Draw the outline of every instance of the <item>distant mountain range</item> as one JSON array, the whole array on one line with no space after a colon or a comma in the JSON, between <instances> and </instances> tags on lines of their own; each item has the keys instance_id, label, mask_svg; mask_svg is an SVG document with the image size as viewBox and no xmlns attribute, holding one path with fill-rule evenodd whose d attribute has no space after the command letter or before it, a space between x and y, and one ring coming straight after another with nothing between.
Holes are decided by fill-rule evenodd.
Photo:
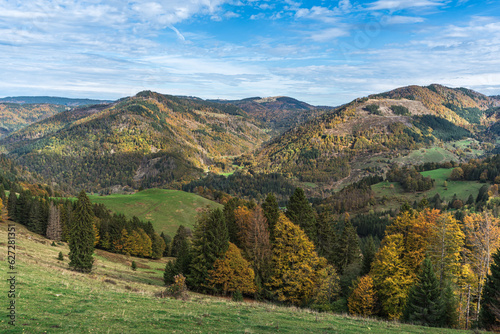
<instances>
[{"instance_id":1,"label":"distant mountain range","mask_svg":"<svg viewBox=\"0 0 500 334\"><path fill-rule=\"evenodd\" d=\"M16 97L10 97L0 98L0 103L6 103L29 104L50 104L68 106L74 107L75 106L79 106L95 104L109 103L113 101L105 100L88 99L68 98L60 97L38 96L18 96Z\"/></svg>"},{"instance_id":2,"label":"distant mountain range","mask_svg":"<svg viewBox=\"0 0 500 334\"><path fill-rule=\"evenodd\" d=\"M63 179L68 189L85 189L90 191L113 192L126 188L164 186L179 187L187 182L203 177L208 172L229 173L239 168L250 173L278 173L302 184L308 184L317 192L351 183L367 175L382 174L394 163L405 163L405 158L415 151L430 149L440 151L432 157L411 162L419 163L449 159L457 160L477 157L494 149L500 130L500 100L463 88L450 88L439 85L410 86L357 99L340 107L316 107L289 97L250 98L241 100L204 100L199 98L164 95L148 91L112 102L53 111L51 116L34 122L0 140L1 150L20 164L54 182ZM476 150L460 149L455 143L468 138L482 146ZM28 112L19 109L20 114ZM28 104L17 107L33 106Z\"/></svg>"}]
</instances>

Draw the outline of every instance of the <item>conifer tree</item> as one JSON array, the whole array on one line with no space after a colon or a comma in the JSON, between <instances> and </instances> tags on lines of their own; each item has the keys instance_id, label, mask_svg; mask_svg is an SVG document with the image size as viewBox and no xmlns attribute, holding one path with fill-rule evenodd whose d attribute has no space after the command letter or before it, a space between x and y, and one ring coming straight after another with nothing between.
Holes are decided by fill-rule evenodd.
<instances>
[{"instance_id":1,"label":"conifer tree","mask_svg":"<svg viewBox=\"0 0 500 334\"><path fill-rule=\"evenodd\" d=\"M192 250L193 257L190 268L190 274L188 278L188 282L191 287L199 291L206 291L208 287L209 270L213 269L213 265L216 260L224 255L229 245L229 236L223 213L220 209L215 209L209 212L205 212L200 219L193 235Z\"/></svg>"},{"instance_id":2,"label":"conifer tree","mask_svg":"<svg viewBox=\"0 0 500 334\"><path fill-rule=\"evenodd\" d=\"M272 244L274 237L274 227L278 221L280 212L278 203L274 194L269 192L265 200L262 204L262 208L267 221L269 233L270 233L270 240Z\"/></svg>"},{"instance_id":3,"label":"conifer tree","mask_svg":"<svg viewBox=\"0 0 500 334\"><path fill-rule=\"evenodd\" d=\"M479 325L484 329L497 331L500 327L500 250L493 255L490 269L491 273L487 275L484 287L482 293L482 306L479 315Z\"/></svg>"},{"instance_id":4,"label":"conifer tree","mask_svg":"<svg viewBox=\"0 0 500 334\"><path fill-rule=\"evenodd\" d=\"M442 324L443 311L441 299L441 293L439 287L439 282L434 272L430 259L426 258L423 262L421 272L418 277L416 282L411 288L404 313L404 320L426 326L434 327L439 326Z\"/></svg>"},{"instance_id":5,"label":"conifer tree","mask_svg":"<svg viewBox=\"0 0 500 334\"><path fill-rule=\"evenodd\" d=\"M9 194L7 206L8 215L11 220L15 220L16 205L17 197L14 190L12 188Z\"/></svg>"},{"instance_id":6,"label":"conifer tree","mask_svg":"<svg viewBox=\"0 0 500 334\"><path fill-rule=\"evenodd\" d=\"M370 272L372 263L375 257L377 250L373 237L370 235L369 237L364 240L367 240L364 246L363 252L362 271L362 275L366 275Z\"/></svg>"},{"instance_id":7,"label":"conifer tree","mask_svg":"<svg viewBox=\"0 0 500 334\"><path fill-rule=\"evenodd\" d=\"M330 212L324 210L319 217L317 225L317 242L316 246L317 246L318 255L323 257L327 259L330 263L335 263L335 244L337 240L337 236L334 227L333 221Z\"/></svg>"},{"instance_id":8,"label":"conifer tree","mask_svg":"<svg viewBox=\"0 0 500 334\"><path fill-rule=\"evenodd\" d=\"M93 210L91 202L83 190L80 193L75 207L73 220L69 232L69 245L70 251L69 255L70 261L69 266L77 271L86 272L91 272L93 264L94 240L95 236L93 226Z\"/></svg>"},{"instance_id":9,"label":"conifer tree","mask_svg":"<svg viewBox=\"0 0 500 334\"><path fill-rule=\"evenodd\" d=\"M60 241L62 236L62 231L60 215L59 206L55 205L51 202L50 204L49 213L49 218L46 235L49 239L53 240Z\"/></svg>"},{"instance_id":10,"label":"conifer tree","mask_svg":"<svg viewBox=\"0 0 500 334\"><path fill-rule=\"evenodd\" d=\"M346 219L343 231L339 236L334 248L335 256L335 264L341 276L350 264L361 262L361 252L359 244L359 238L357 234L355 229L349 219Z\"/></svg>"},{"instance_id":11,"label":"conifer tree","mask_svg":"<svg viewBox=\"0 0 500 334\"><path fill-rule=\"evenodd\" d=\"M154 259L160 259L163 255L166 245L164 240L161 236L156 233L153 234L152 245L152 253L151 257Z\"/></svg>"},{"instance_id":12,"label":"conifer tree","mask_svg":"<svg viewBox=\"0 0 500 334\"><path fill-rule=\"evenodd\" d=\"M292 222L300 227L306 234L311 241L316 245L317 232L316 219L315 214L312 207L307 199L304 192L302 188L296 188L294 192L290 198L287 208L286 215Z\"/></svg>"},{"instance_id":13,"label":"conifer tree","mask_svg":"<svg viewBox=\"0 0 500 334\"><path fill-rule=\"evenodd\" d=\"M239 228L237 224L235 211L239 207L246 207L244 200L237 198L231 198L224 206L223 212L227 228L228 229L229 241L233 243L238 247L241 247L239 235Z\"/></svg>"},{"instance_id":14,"label":"conifer tree","mask_svg":"<svg viewBox=\"0 0 500 334\"><path fill-rule=\"evenodd\" d=\"M176 233L173 238L170 247L171 247L170 252L170 256L173 257L177 257L179 248L184 239L188 238L191 234L188 228L187 228L182 225L180 225L177 230Z\"/></svg>"}]
</instances>

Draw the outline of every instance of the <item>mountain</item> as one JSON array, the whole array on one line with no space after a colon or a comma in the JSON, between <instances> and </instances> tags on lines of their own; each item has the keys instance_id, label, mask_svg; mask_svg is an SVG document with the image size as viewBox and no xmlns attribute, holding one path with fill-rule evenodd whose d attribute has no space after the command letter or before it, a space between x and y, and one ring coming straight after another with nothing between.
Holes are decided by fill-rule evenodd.
<instances>
[{"instance_id":1,"label":"mountain","mask_svg":"<svg viewBox=\"0 0 500 334\"><path fill-rule=\"evenodd\" d=\"M5 103L28 104L51 104L67 106L79 106L97 104L108 103L113 102L108 100L84 99L67 98L61 97L37 96L19 96L17 97L10 97L0 98L0 103Z\"/></svg>"},{"instance_id":2,"label":"mountain","mask_svg":"<svg viewBox=\"0 0 500 334\"><path fill-rule=\"evenodd\" d=\"M252 116L260 120L277 131L282 132L313 117L323 113L330 107L316 107L301 101L285 96L278 96L276 97L269 97L265 98L257 97L248 98L240 100L210 100L213 102L224 104L231 104L240 108Z\"/></svg>"},{"instance_id":3,"label":"mountain","mask_svg":"<svg viewBox=\"0 0 500 334\"><path fill-rule=\"evenodd\" d=\"M368 174L383 174L399 156L403 157L422 148L430 148L436 145L443 146L434 148L438 152L431 158L425 157L416 162L422 163L432 159L440 161L451 158L458 161L461 153L449 143L478 135L485 125L494 121L487 118L497 102L482 94L463 88L454 89L438 85L432 85L426 87L410 86L356 100L312 119L289 130L265 144L256 153L254 157L245 162L255 170L262 172L277 172L285 174L304 182L322 183L324 187L338 187L355 181Z\"/></svg>"},{"instance_id":4,"label":"mountain","mask_svg":"<svg viewBox=\"0 0 500 334\"><path fill-rule=\"evenodd\" d=\"M70 108L62 105L46 104L27 104L5 103L0 103L0 138L9 134L30 124L51 116Z\"/></svg>"},{"instance_id":5,"label":"mountain","mask_svg":"<svg viewBox=\"0 0 500 334\"><path fill-rule=\"evenodd\" d=\"M3 150L9 156L32 171L36 171L54 182L62 182L69 188L90 190L108 193L128 187L136 188L158 186L174 182L181 182L199 177L205 170L223 168L232 165L226 158L250 152L270 138L266 127L235 106L181 98L146 91L110 104L68 110L22 129L0 141Z\"/></svg>"}]
</instances>

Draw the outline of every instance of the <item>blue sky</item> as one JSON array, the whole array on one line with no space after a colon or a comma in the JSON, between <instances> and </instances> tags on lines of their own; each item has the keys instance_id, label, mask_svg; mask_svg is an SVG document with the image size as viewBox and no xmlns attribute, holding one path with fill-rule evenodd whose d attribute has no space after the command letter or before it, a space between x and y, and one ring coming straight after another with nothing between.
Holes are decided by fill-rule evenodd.
<instances>
[{"instance_id":1,"label":"blue sky","mask_svg":"<svg viewBox=\"0 0 500 334\"><path fill-rule=\"evenodd\" d=\"M442 0L299 1L229 0L102 0L77 1L72 0L0 0L0 96L42 95L112 99L133 95L146 89L168 94L231 99L261 96L287 95L316 105L338 105L359 97L411 84L422 85L438 83L453 87L467 87L489 95L500 94L500 1Z\"/></svg>"}]
</instances>

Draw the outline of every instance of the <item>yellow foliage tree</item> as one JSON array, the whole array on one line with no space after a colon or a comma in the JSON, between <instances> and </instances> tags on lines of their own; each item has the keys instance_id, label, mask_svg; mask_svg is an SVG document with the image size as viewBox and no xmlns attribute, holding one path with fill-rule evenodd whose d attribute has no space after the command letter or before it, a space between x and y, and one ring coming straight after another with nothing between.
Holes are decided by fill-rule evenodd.
<instances>
[{"instance_id":1,"label":"yellow foliage tree","mask_svg":"<svg viewBox=\"0 0 500 334\"><path fill-rule=\"evenodd\" d=\"M239 291L242 293L253 293L257 290L254 281L255 276L249 262L243 258L241 251L237 246L229 242L229 246L223 258L215 260L214 269L209 270L209 286L221 291L225 294L232 292Z\"/></svg>"},{"instance_id":2,"label":"yellow foliage tree","mask_svg":"<svg viewBox=\"0 0 500 334\"><path fill-rule=\"evenodd\" d=\"M275 227L275 240L272 251L272 263L273 273L269 283L267 284L275 294L279 301L288 302L294 304L304 304L311 300L320 277L320 272L326 265L326 260L319 257L315 251L315 246L307 237L303 230L292 222L281 212L278 221Z\"/></svg>"},{"instance_id":3,"label":"yellow foliage tree","mask_svg":"<svg viewBox=\"0 0 500 334\"><path fill-rule=\"evenodd\" d=\"M350 295L348 299L348 307L350 314L355 315L363 316L364 317L373 315L375 310L376 298L373 281L369 275L365 275L358 280L356 286Z\"/></svg>"},{"instance_id":4,"label":"yellow foliage tree","mask_svg":"<svg viewBox=\"0 0 500 334\"><path fill-rule=\"evenodd\" d=\"M373 263L370 275L373 279L373 283L380 298L383 312L392 320L399 319L402 315L408 296L409 290L415 279L415 273L409 270L403 258L404 246L404 239L402 234L387 235L384 239L382 246L377 254Z\"/></svg>"}]
</instances>

